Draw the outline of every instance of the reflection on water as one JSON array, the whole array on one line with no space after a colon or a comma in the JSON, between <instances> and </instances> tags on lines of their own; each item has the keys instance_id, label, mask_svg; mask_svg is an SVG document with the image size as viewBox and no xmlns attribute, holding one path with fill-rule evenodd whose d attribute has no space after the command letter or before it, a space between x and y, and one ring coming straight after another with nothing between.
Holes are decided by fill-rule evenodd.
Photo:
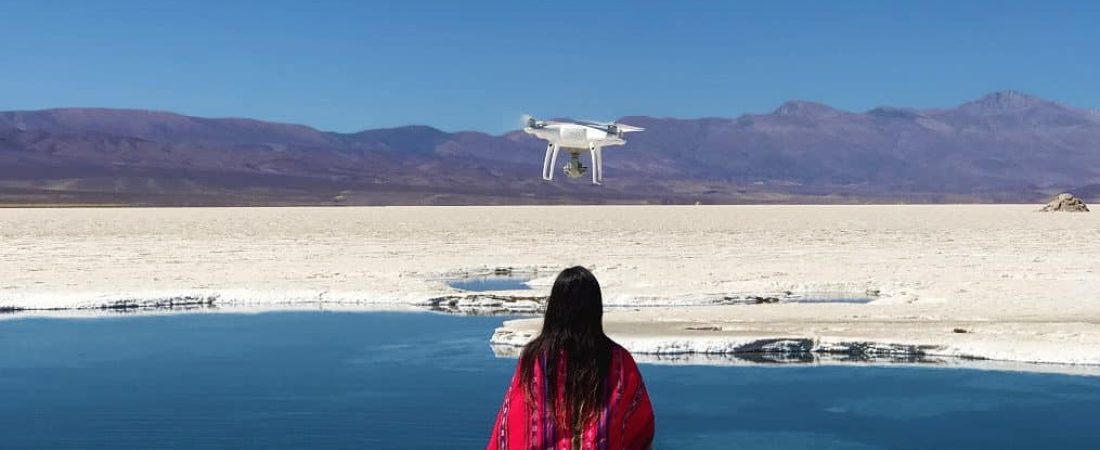
<instances>
[{"instance_id":1,"label":"reflection on water","mask_svg":"<svg viewBox=\"0 0 1100 450\"><path fill-rule=\"evenodd\" d=\"M210 449L481 448L516 360L495 358L486 341L502 318L386 313L272 313L255 315L207 315L145 316L92 320L14 320L0 323L0 429L4 448L35 449ZM658 415L658 448L855 449L1093 448L1100 435L1092 424L1100 411L1100 378L980 371L907 368L777 366L725 367L642 365Z\"/></svg>"}]
</instances>

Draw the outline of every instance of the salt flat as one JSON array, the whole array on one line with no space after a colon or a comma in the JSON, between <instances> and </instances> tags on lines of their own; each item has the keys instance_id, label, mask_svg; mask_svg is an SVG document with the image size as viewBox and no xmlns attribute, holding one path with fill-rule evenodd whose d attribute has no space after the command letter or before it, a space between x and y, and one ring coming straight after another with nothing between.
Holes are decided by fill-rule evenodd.
<instances>
[{"instance_id":1,"label":"salt flat","mask_svg":"<svg viewBox=\"0 0 1100 450\"><path fill-rule=\"evenodd\" d=\"M532 284L544 294L557 269L577 263L591 268L603 284L607 304L622 306L605 315L609 332L630 348L646 353L724 352L768 338L807 339L817 348L858 343L925 348L929 354L1034 362L1100 364L1100 214L1041 214L1032 205L948 206L642 206L490 207L70 209L0 209L0 308L11 310L94 308L116 302L209 300L227 308L403 308L445 295L468 296L445 285L448 274L504 267L540 270ZM777 295L788 293L874 294L868 304L795 304L713 305L730 296ZM499 345L520 345L531 335L538 321L507 322L492 339Z\"/></svg>"}]
</instances>

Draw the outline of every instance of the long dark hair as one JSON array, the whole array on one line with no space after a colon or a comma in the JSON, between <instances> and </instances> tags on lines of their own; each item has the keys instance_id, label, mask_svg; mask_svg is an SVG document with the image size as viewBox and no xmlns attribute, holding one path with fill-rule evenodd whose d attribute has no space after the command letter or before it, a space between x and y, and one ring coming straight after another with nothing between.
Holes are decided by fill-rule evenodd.
<instances>
[{"instance_id":1,"label":"long dark hair","mask_svg":"<svg viewBox=\"0 0 1100 450\"><path fill-rule=\"evenodd\" d=\"M546 404L559 427L572 430L576 434L597 415L606 390L604 381L609 371L612 341L605 335L602 325L602 298L599 283L585 267L576 266L563 270L557 277L548 300L542 329L539 335L524 347L521 357L521 379L530 408L536 396L534 382L535 364L545 363L543 375L548 386ZM564 389L559 393L558 366L566 363ZM559 411L558 405L567 406L572 423L566 423L566 411Z\"/></svg>"}]
</instances>

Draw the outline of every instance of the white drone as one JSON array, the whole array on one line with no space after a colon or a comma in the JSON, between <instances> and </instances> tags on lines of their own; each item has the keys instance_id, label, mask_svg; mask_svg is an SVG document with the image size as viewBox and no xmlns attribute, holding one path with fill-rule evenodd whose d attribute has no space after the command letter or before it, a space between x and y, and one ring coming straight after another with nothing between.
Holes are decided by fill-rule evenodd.
<instances>
[{"instance_id":1,"label":"white drone","mask_svg":"<svg viewBox=\"0 0 1100 450\"><path fill-rule=\"evenodd\" d=\"M592 183L599 186L603 181L602 162L602 147L625 144L624 133L640 131L645 129L617 123L610 123L583 121L540 121L527 116L524 131L540 139L547 140L548 144L544 160L543 179L549 181L553 179L553 174L559 151L563 148L570 153L571 159L562 169L567 177L578 178L584 175L587 169L579 159L580 152L587 150L590 154L592 167Z\"/></svg>"}]
</instances>

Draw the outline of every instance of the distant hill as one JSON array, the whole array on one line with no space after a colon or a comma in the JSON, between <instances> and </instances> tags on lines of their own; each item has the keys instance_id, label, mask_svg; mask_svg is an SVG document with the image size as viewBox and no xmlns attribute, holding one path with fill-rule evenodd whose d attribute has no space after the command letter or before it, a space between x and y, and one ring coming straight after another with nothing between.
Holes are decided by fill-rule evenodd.
<instances>
[{"instance_id":1,"label":"distant hill","mask_svg":"<svg viewBox=\"0 0 1100 450\"><path fill-rule=\"evenodd\" d=\"M1100 114L1009 91L994 93L951 109L876 108L862 113L842 111L815 102L791 101L766 114L750 114L735 118L676 119L635 116L620 119L648 130L631 136L627 146L606 149L604 187L590 186L586 179L543 182L539 177L544 145L519 131L497 136L474 132L447 133L424 125L346 133L323 132L307 126L238 119L197 118L167 112L109 109L70 109L0 112L0 204L266 205L293 204L491 204L542 203L743 203L766 202L835 203L880 202L1037 202L1066 189L1095 202L1100 191Z\"/></svg>"}]
</instances>

